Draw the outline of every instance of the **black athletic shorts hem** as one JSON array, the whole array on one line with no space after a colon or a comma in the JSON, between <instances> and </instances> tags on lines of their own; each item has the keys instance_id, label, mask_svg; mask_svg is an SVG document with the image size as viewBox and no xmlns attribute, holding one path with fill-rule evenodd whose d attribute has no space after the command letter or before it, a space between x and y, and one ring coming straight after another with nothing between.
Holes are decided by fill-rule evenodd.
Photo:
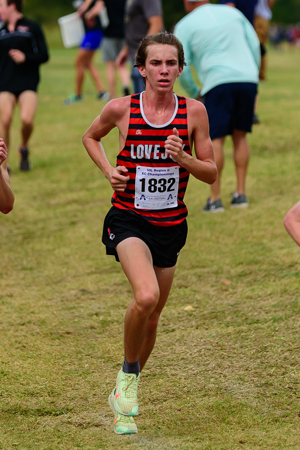
<instances>
[{"instance_id":1,"label":"black athletic shorts hem","mask_svg":"<svg viewBox=\"0 0 300 450\"><path fill-rule=\"evenodd\" d=\"M0 93L5 92L10 92L8 93L13 94L18 100L18 98L23 92L28 91L32 91L37 93L37 86L34 87L30 86L32 87L25 88L21 90L16 91L11 89L0 89Z\"/></svg>"},{"instance_id":2,"label":"black athletic shorts hem","mask_svg":"<svg viewBox=\"0 0 300 450\"><path fill-rule=\"evenodd\" d=\"M102 242L106 247L106 254L115 256L115 260L119 262L116 246L125 239L132 237L137 237L146 243L152 255L154 266L167 268L175 266L180 251L185 244L188 230L186 219L178 225L164 227L153 225L141 216L130 211L122 210L113 206L109 211L105 218L103 228Z\"/></svg>"}]
</instances>

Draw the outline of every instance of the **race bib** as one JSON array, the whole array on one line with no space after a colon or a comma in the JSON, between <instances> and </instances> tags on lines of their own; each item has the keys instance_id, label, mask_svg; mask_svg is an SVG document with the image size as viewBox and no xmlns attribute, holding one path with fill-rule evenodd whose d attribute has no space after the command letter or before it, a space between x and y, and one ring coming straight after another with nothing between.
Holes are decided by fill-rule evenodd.
<instances>
[{"instance_id":1,"label":"race bib","mask_svg":"<svg viewBox=\"0 0 300 450\"><path fill-rule=\"evenodd\" d=\"M135 193L135 208L140 209L149 209L156 210L176 207L178 203L179 170L179 166L167 167L156 167L136 166Z\"/></svg>"}]
</instances>

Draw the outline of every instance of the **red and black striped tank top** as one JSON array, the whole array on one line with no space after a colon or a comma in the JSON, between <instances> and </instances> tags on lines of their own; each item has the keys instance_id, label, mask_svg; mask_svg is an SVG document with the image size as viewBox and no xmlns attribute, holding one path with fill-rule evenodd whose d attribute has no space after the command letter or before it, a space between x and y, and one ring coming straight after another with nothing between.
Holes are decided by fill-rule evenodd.
<instances>
[{"instance_id":1,"label":"red and black striped tank top","mask_svg":"<svg viewBox=\"0 0 300 450\"><path fill-rule=\"evenodd\" d=\"M135 212L154 225L161 226L172 226L180 224L187 217L187 207L183 201L189 177L189 172L171 158L165 151L165 141L169 135L173 134L173 128L176 127L183 142L185 152L191 154L188 137L187 112L186 98L174 95L176 104L173 116L168 123L161 125L155 125L150 123L145 116L143 109L142 94L131 95L130 115L128 131L125 145L117 157L117 165L127 167L130 179L124 192L114 192L111 203L118 208Z\"/></svg>"}]
</instances>

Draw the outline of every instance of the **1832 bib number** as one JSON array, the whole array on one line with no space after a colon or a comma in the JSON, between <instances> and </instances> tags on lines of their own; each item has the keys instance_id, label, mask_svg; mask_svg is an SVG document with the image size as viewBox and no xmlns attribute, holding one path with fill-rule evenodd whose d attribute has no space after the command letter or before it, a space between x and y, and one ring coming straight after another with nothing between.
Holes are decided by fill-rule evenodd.
<instances>
[{"instance_id":1,"label":"1832 bib number","mask_svg":"<svg viewBox=\"0 0 300 450\"><path fill-rule=\"evenodd\" d=\"M135 192L135 207L139 209L158 209L173 208L177 206L178 202L179 168L178 166L166 167L155 167L137 166L136 169Z\"/></svg>"}]
</instances>

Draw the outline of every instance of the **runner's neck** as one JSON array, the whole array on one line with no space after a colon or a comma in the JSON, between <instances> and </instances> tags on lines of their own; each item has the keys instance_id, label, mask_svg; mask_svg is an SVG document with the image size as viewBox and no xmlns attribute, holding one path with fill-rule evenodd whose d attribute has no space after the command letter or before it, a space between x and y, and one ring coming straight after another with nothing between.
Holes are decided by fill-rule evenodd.
<instances>
[{"instance_id":1,"label":"runner's neck","mask_svg":"<svg viewBox=\"0 0 300 450\"><path fill-rule=\"evenodd\" d=\"M7 24L7 27L10 33L12 33L14 32L16 28L17 22L23 18L23 14L16 12L9 20Z\"/></svg>"},{"instance_id":2,"label":"runner's neck","mask_svg":"<svg viewBox=\"0 0 300 450\"><path fill-rule=\"evenodd\" d=\"M175 94L171 92L163 96L155 95L154 96L150 95L146 91L141 94L140 98L142 114L143 114L146 121L154 125L160 125L168 123L176 113L177 105L177 98Z\"/></svg>"}]
</instances>

